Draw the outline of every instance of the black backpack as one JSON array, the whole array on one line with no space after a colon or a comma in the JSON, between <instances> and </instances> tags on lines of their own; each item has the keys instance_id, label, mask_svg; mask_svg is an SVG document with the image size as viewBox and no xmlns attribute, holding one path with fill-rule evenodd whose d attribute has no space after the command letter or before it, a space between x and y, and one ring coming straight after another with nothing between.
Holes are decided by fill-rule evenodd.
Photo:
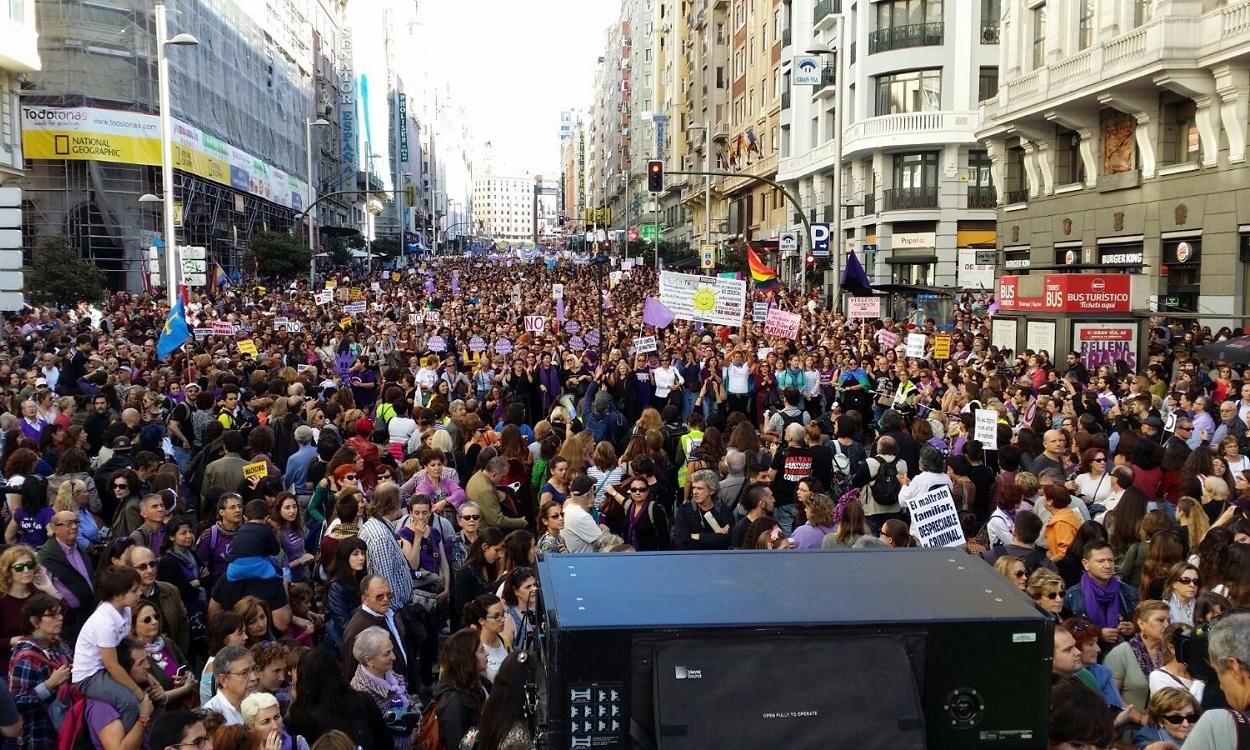
<instances>
[{"instance_id":1,"label":"black backpack","mask_svg":"<svg viewBox=\"0 0 1250 750\"><path fill-rule=\"evenodd\" d=\"M877 473L870 484L873 500L877 505L886 506L898 504L901 487L895 468L898 462L897 458L892 461L886 461L879 456L874 457L879 463L879 468Z\"/></svg>"},{"instance_id":2,"label":"black backpack","mask_svg":"<svg viewBox=\"0 0 1250 750\"><path fill-rule=\"evenodd\" d=\"M804 412L800 409L797 415L788 414L784 409L778 412L783 422L780 438L784 441L786 431L791 424L796 424L803 425Z\"/></svg>"}]
</instances>

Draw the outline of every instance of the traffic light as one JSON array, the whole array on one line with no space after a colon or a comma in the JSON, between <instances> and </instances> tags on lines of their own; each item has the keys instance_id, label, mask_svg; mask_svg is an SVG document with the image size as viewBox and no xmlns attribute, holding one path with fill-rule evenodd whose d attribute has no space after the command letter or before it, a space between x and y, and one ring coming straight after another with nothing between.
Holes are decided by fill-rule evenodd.
<instances>
[{"instance_id":1,"label":"traffic light","mask_svg":"<svg viewBox=\"0 0 1250 750\"><path fill-rule=\"evenodd\" d=\"M648 190L653 193L659 193L663 191L664 169L662 160L648 160L647 178Z\"/></svg>"}]
</instances>

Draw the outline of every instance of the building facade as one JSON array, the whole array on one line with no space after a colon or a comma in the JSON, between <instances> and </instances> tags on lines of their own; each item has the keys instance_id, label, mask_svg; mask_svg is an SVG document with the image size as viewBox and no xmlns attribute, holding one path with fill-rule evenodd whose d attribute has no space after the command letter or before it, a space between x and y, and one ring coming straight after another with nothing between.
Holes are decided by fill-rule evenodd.
<instances>
[{"instance_id":1,"label":"building facade","mask_svg":"<svg viewBox=\"0 0 1250 750\"><path fill-rule=\"evenodd\" d=\"M524 242L532 242L534 238L535 182L534 177L522 176L511 176L489 172L474 181L472 201L474 219L484 236L497 243L514 244Z\"/></svg>"},{"instance_id":2,"label":"building facade","mask_svg":"<svg viewBox=\"0 0 1250 750\"><path fill-rule=\"evenodd\" d=\"M1250 258L1250 167L1246 164L1248 103L1250 99L1250 1L1063 2L1003 0L1001 80L998 96L986 103L983 136L988 145L998 190L1000 276L1037 276L1040 270L1145 276L1143 284L1134 278L1133 313L1198 317L1212 325L1243 326L1250 309L1247 283Z\"/></svg>"},{"instance_id":3,"label":"building facade","mask_svg":"<svg viewBox=\"0 0 1250 750\"><path fill-rule=\"evenodd\" d=\"M841 210L842 245L856 248L874 282L970 289L990 288L993 269L975 254L995 246L995 215L989 155L975 137L980 127L979 101L993 96L997 89L999 54L999 0L846 0L815 3L816 47L837 47L836 26L825 12L840 13L846 54L839 93L845 103L841 115L841 197L832 207ZM808 123L793 123L791 128L824 129L829 113L822 111ZM823 179L813 182L813 194L831 195Z\"/></svg>"},{"instance_id":4,"label":"building facade","mask_svg":"<svg viewBox=\"0 0 1250 750\"><path fill-rule=\"evenodd\" d=\"M0 5L0 38L5 41L0 47L0 311L18 311L22 305L23 276L22 189L17 179L24 174L19 90L21 76L39 71L41 67L34 0L16 0Z\"/></svg>"}]
</instances>

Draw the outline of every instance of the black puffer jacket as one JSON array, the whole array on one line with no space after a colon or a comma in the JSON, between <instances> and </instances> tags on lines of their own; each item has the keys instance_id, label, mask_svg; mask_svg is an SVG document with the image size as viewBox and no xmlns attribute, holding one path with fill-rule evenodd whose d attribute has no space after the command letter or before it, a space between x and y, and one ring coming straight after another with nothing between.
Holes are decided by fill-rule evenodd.
<instances>
[{"instance_id":1,"label":"black puffer jacket","mask_svg":"<svg viewBox=\"0 0 1250 750\"><path fill-rule=\"evenodd\" d=\"M450 749L459 748L461 740L466 733L478 723L485 696L481 693L473 694L446 684L440 683L435 689L434 698L438 703L436 710L439 732L444 747Z\"/></svg>"}]
</instances>

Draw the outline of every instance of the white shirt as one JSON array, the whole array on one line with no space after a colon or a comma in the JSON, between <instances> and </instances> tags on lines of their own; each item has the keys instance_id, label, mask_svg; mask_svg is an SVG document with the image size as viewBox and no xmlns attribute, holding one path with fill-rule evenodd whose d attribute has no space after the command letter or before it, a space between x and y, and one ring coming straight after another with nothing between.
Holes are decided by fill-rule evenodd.
<instances>
[{"instance_id":1,"label":"white shirt","mask_svg":"<svg viewBox=\"0 0 1250 750\"><path fill-rule=\"evenodd\" d=\"M668 366L663 366L656 368L653 372L653 380L655 388L655 396L658 398L667 398L671 390L682 383L680 375L676 370Z\"/></svg>"},{"instance_id":2,"label":"white shirt","mask_svg":"<svg viewBox=\"0 0 1250 750\"><path fill-rule=\"evenodd\" d=\"M244 721L240 711L239 712L219 690L208 702L203 705L202 709L215 711L221 714L227 726L234 725L243 725Z\"/></svg>"},{"instance_id":3,"label":"white shirt","mask_svg":"<svg viewBox=\"0 0 1250 750\"><path fill-rule=\"evenodd\" d=\"M731 363L726 367L725 382L728 393L737 394L743 394L747 393L749 386L749 369L745 363L740 365Z\"/></svg>"},{"instance_id":4,"label":"white shirt","mask_svg":"<svg viewBox=\"0 0 1250 750\"><path fill-rule=\"evenodd\" d=\"M130 632L131 614L130 608L126 608L120 612L110 603L106 602L99 605L83 625L75 645L72 669L72 683L77 684L105 669L100 652L101 648L116 648Z\"/></svg>"},{"instance_id":5,"label":"white shirt","mask_svg":"<svg viewBox=\"0 0 1250 750\"><path fill-rule=\"evenodd\" d=\"M565 525L560 534L571 553L591 552L593 543L603 534L602 529L594 521L588 511L573 501L567 501L564 505Z\"/></svg>"},{"instance_id":6,"label":"white shirt","mask_svg":"<svg viewBox=\"0 0 1250 750\"><path fill-rule=\"evenodd\" d=\"M1088 504L1105 504L1113 492L1112 480L1109 472L1105 472L1102 476L1096 479L1088 473L1083 473L1076 476L1075 481L1079 493Z\"/></svg>"}]
</instances>

